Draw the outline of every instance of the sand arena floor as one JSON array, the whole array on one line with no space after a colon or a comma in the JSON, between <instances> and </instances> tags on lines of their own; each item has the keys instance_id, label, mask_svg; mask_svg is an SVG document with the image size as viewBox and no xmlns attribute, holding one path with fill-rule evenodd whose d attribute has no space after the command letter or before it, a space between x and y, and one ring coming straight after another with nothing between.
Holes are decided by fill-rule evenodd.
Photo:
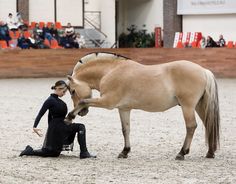
<instances>
[{"instance_id":1,"label":"sand arena floor","mask_svg":"<svg viewBox=\"0 0 236 184\"><path fill-rule=\"evenodd\" d=\"M91 108L89 113L85 118L77 117L75 122L80 122L86 124L87 132L87 140L89 151L97 154L98 159L79 160L79 148L76 142L74 152L62 152L60 158L18 157L19 153L28 143L35 148L41 148L44 138L41 138L32 133L32 126L36 115L43 102L51 92L50 87L58 79L52 78L47 79L8 79L0 80L0 110L1 114L0 125L0 183L7 184L19 184L32 183L36 184L49 183L83 183L90 184L94 183L103 184L109 183L122 184L147 184L151 183L178 184L187 184L192 183L197 184L236 183L236 79L218 79L221 117L221 149L217 151L215 159L208 159L204 158L207 151L204 139L205 134L203 126L198 118L198 127L195 133L190 152L186 157L185 161L175 161L175 157L182 145L185 135L185 127L180 107L173 108L165 112L155 113L150 113L136 110L132 111L131 118L131 152L128 159L117 159L117 156L123 147L123 139L119 117L117 110L110 111L105 109ZM43 129L44 134L47 126L47 115L40 121L39 128ZM67 103L70 110L72 109L72 104L68 93L63 99Z\"/></svg>"}]
</instances>

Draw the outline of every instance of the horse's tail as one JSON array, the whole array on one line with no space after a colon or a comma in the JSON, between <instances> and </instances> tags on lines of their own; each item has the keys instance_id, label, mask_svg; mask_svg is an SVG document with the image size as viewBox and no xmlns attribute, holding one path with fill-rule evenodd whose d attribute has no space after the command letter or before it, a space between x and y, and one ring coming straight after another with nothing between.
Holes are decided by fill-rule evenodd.
<instances>
[{"instance_id":1,"label":"horse's tail","mask_svg":"<svg viewBox=\"0 0 236 184\"><path fill-rule=\"evenodd\" d=\"M206 69L205 71L206 75L207 82L206 86L205 91L199 105L198 109L201 113L199 114L205 126L206 132L205 131L206 137L206 141L209 146L209 147L213 148L214 152L220 144L219 145L220 133L220 117L219 110L218 89L216 81L216 80L212 72Z\"/></svg>"}]
</instances>

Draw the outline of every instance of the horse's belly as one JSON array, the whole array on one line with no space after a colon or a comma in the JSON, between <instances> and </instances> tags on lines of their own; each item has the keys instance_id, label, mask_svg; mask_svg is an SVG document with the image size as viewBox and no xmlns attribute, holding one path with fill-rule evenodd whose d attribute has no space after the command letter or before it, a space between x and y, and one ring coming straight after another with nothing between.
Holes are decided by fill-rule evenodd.
<instances>
[{"instance_id":1,"label":"horse's belly","mask_svg":"<svg viewBox=\"0 0 236 184\"><path fill-rule=\"evenodd\" d=\"M150 112L161 112L171 108L177 105L178 105L178 103L177 99L173 96L174 97L163 96L160 98L151 98L149 97L145 98L145 96L144 96L137 99L128 98L130 99L125 98L119 103L118 108L138 109L139 109Z\"/></svg>"}]
</instances>

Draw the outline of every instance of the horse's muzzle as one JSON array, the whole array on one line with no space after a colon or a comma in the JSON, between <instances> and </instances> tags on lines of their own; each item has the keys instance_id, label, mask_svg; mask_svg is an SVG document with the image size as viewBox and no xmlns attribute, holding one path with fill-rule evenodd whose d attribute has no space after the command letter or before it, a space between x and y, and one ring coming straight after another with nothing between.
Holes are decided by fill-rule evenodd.
<instances>
[{"instance_id":1,"label":"horse's muzzle","mask_svg":"<svg viewBox=\"0 0 236 184\"><path fill-rule=\"evenodd\" d=\"M83 116L87 115L87 114L89 111L87 107L85 108L84 108L80 111L78 113L79 116Z\"/></svg>"}]
</instances>

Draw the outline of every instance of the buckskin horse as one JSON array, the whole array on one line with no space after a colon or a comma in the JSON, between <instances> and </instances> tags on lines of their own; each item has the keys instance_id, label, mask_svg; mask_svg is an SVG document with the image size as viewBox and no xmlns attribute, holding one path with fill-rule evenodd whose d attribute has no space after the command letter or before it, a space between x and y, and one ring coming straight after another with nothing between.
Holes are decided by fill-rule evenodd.
<instances>
[{"instance_id":1,"label":"buckskin horse","mask_svg":"<svg viewBox=\"0 0 236 184\"><path fill-rule=\"evenodd\" d=\"M220 120L217 83L212 72L196 64L189 61L182 60L156 65L143 65L118 54L97 52L98 53L91 53L81 58L74 68L72 76L68 76L68 87L75 108L66 117L65 121L71 123L77 114L82 115L86 115L88 111L88 107L97 107L109 109L118 108L121 122L124 139L124 148L117 158L127 158L130 151L130 141L129 137L130 131L130 113L132 109L139 109L150 112L157 112L164 111L177 105L181 105L186 127L186 137L180 152L176 155L176 160L184 160L184 156L189 153L191 142L197 125L195 117L195 111L197 112L205 127L206 142L208 146L207 158L215 158L215 152L219 145L219 138ZM100 98L92 98L92 89L97 89L100 93Z\"/></svg>"}]
</instances>

